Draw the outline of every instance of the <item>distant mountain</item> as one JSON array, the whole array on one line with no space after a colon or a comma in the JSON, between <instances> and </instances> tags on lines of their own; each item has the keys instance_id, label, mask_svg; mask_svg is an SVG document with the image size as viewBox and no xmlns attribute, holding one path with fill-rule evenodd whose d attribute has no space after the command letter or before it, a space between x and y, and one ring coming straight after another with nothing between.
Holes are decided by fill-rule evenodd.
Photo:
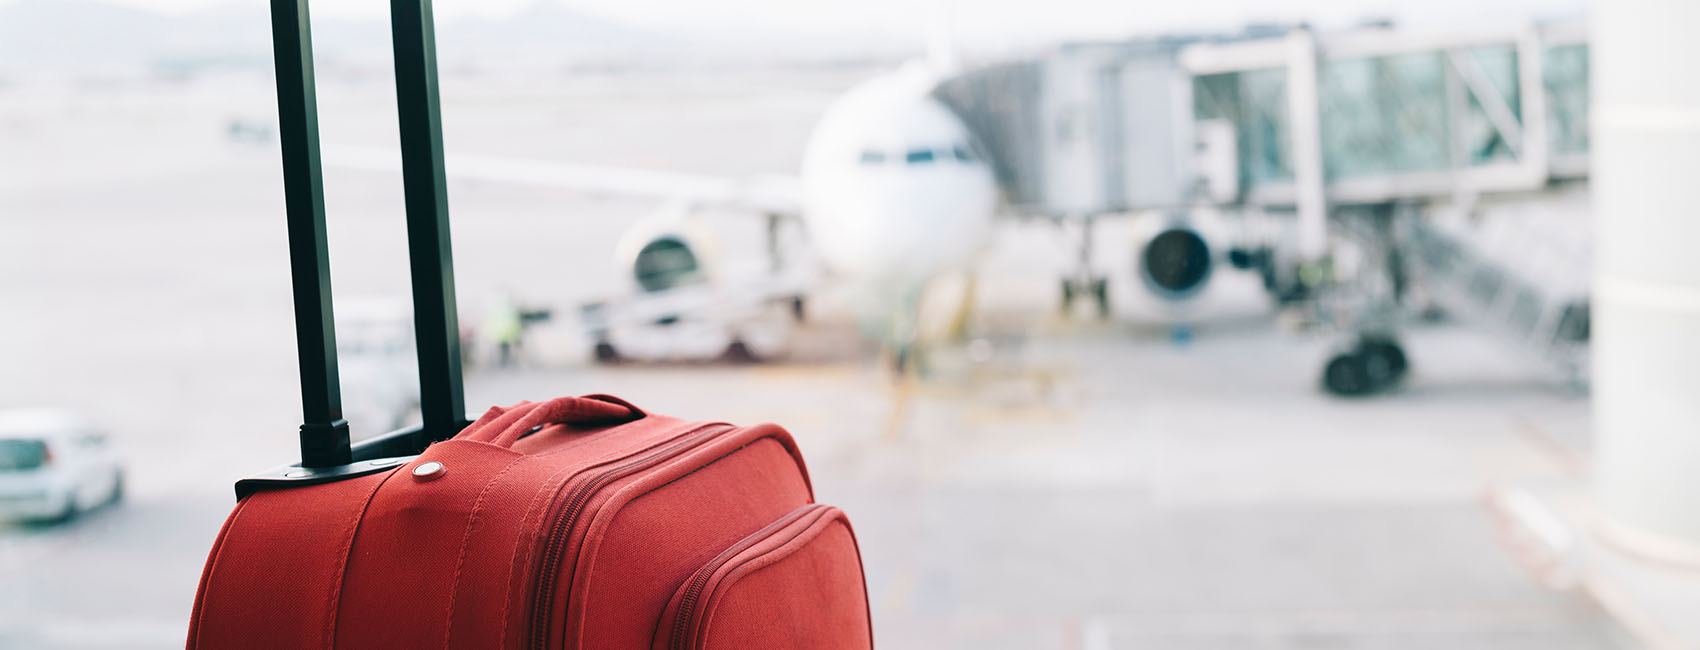
<instances>
[{"instance_id":1,"label":"distant mountain","mask_svg":"<svg viewBox=\"0 0 1700 650\"><path fill-rule=\"evenodd\" d=\"M683 35L650 31L568 9L556 0L538 0L529 7L502 17L466 17L442 20L437 26L439 61L445 71L513 71L692 64L888 61L917 54L918 42L889 35L840 32L817 34L747 30L717 30ZM98 0L0 0L0 83L33 76L49 79L107 79L189 75L210 67L267 68L270 64L271 41L268 3L259 0L227 3L188 13L163 14ZM312 23L316 59L322 70L342 67L362 73L389 67L390 29L387 20L319 19Z\"/></svg>"},{"instance_id":2,"label":"distant mountain","mask_svg":"<svg viewBox=\"0 0 1700 650\"><path fill-rule=\"evenodd\" d=\"M207 63L269 64L270 45L269 11L265 2L230 4L183 14L161 14L95 0L14 0L0 3L0 70L83 70L148 72ZM438 26L439 55L447 66L462 58L549 65L580 58L645 60L658 55L676 55L689 46L683 42L580 13L552 3L542 2L501 18L468 18L442 21ZM316 53L321 63L375 63L388 56L391 32L386 21L357 21L315 18L313 28Z\"/></svg>"},{"instance_id":3,"label":"distant mountain","mask_svg":"<svg viewBox=\"0 0 1700 650\"><path fill-rule=\"evenodd\" d=\"M174 20L154 13L88 0L17 0L0 6L0 65L12 66L103 67L144 64L146 60L171 53L181 35Z\"/></svg>"},{"instance_id":4,"label":"distant mountain","mask_svg":"<svg viewBox=\"0 0 1700 650\"><path fill-rule=\"evenodd\" d=\"M446 54L519 50L556 52L566 54L641 54L646 50L676 51L690 47L682 41L568 9L558 4L539 2L512 14L498 18L469 17L445 22L438 26L439 51Z\"/></svg>"}]
</instances>

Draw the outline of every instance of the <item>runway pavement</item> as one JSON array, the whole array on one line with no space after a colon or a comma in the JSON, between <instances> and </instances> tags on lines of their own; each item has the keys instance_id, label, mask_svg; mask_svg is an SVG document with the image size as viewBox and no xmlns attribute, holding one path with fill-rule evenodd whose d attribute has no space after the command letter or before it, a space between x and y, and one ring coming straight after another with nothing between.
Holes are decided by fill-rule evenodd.
<instances>
[{"instance_id":1,"label":"runway pavement","mask_svg":"<svg viewBox=\"0 0 1700 650\"><path fill-rule=\"evenodd\" d=\"M655 411L693 418L782 422L798 435L820 498L850 512L864 550L879 647L917 649L1469 648L1552 650L1632 647L1598 608L1578 595L1543 590L1501 548L1479 498L1496 481L1571 473L1587 447L1588 400L1477 334L1451 327L1415 332L1410 340L1413 378L1396 394L1360 401L1331 400L1315 388L1326 341L1283 336L1263 318L1199 327L1183 340L1149 328L1051 323L1054 283L1031 249L992 254L988 298L1000 310L989 359L973 361L958 347L938 351L929 380L896 386L827 309L801 363L602 367L539 363L469 376L469 407L587 392L613 392ZM231 97L188 87L70 100L68 105L1 103L0 136L14 154L0 160L5 235L0 238L0 405L74 405L107 424L128 459L132 490L126 503L62 527L0 528L0 648L179 648L202 561L231 502L230 483L240 475L291 459L297 406L276 150L224 142L223 119L266 111L269 87L257 82ZM815 76L743 80L744 86L608 82L482 99L444 99L451 143L486 143L485 153L613 155L701 170L786 171L814 114L855 75L839 69ZM622 228L653 205L457 184L451 190L463 306L508 289L565 307L612 284L606 252ZM336 288L342 295L405 291L399 188L378 177L328 178ZM362 106L388 103L387 90L326 87L327 138L391 132ZM77 126L92 115L125 120L90 132ZM676 106L711 107L681 121Z\"/></svg>"},{"instance_id":2,"label":"runway pavement","mask_svg":"<svg viewBox=\"0 0 1700 650\"><path fill-rule=\"evenodd\" d=\"M1426 331L1410 345L1418 374L1399 394L1350 403L1320 396L1311 384L1314 347L1295 343L1262 326L1199 334L1186 346L1103 331L1008 343L996 353L1038 360L1009 366L1000 358L900 391L868 360L804 366L654 366L490 371L475 377L468 400L475 404L593 391L617 393L651 409L688 417L783 422L796 433L811 466L819 498L850 511L864 550L880 648L1615 648L1620 635L1595 606L1577 596L1543 590L1498 545L1479 496L1494 481L1563 473L1563 450L1586 446L1577 424L1588 415L1585 400L1535 380L1467 330ZM208 485L151 493L63 528L13 528L0 537L6 588L0 607L0 638L17 647L163 647L178 644L201 560L228 506L228 467L179 467ZM882 430L902 403L908 405L891 431Z\"/></svg>"}]
</instances>

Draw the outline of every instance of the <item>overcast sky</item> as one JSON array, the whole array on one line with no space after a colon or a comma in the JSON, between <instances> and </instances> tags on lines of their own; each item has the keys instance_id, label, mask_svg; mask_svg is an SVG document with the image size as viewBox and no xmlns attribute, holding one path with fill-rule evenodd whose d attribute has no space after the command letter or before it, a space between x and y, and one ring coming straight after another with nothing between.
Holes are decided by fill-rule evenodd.
<instances>
[{"instance_id":1,"label":"overcast sky","mask_svg":"<svg viewBox=\"0 0 1700 650\"><path fill-rule=\"evenodd\" d=\"M930 6L950 17L950 36L957 41L982 45L1076 38L1113 37L1193 27L1231 27L1251 21L1309 21L1324 26L1341 26L1366 17L1394 17L1407 26L1441 27L1449 24L1489 22L1504 23L1530 17L1578 16L1587 6L1588 0L960 0L777 0L553 0L573 9L652 29L682 32L717 30L799 31L803 32L874 31L895 35L926 34ZM435 0L438 15L501 14L544 0ZM388 0L321 0L311 7L316 16L382 17ZM109 0L134 6L172 11L234 3L262 3L266 0Z\"/></svg>"}]
</instances>

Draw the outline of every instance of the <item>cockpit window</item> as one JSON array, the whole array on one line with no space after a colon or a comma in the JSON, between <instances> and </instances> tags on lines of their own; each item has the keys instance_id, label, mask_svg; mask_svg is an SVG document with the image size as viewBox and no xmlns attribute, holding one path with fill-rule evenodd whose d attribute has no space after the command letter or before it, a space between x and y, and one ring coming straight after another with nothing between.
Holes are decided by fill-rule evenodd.
<instances>
[{"instance_id":1,"label":"cockpit window","mask_svg":"<svg viewBox=\"0 0 1700 650\"><path fill-rule=\"evenodd\" d=\"M952 147L952 151L956 160L966 163L974 160L972 153L963 145L958 144Z\"/></svg>"},{"instance_id":2,"label":"cockpit window","mask_svg":"<svg viewBox=\"0 0 1700 650\"><path fill-rule=\"evenodd\" d=\"M879 165L885 163L886 157L883 152L875 150L866 150L861 153L860 160L861 164L868 165Z\"/></svg>"},{"instance_id":3,"label":"cockpit window","mask_svg":"<svg viewBox=\"0 0 1700 650\"><path fill-rule=\"evenodd\" d=\"M910 164L919 164L930 163L935 160L935 155L933 150L929 149L919 149L909 151L906 155L906 162Z\"/></svg>"}]
</instances>

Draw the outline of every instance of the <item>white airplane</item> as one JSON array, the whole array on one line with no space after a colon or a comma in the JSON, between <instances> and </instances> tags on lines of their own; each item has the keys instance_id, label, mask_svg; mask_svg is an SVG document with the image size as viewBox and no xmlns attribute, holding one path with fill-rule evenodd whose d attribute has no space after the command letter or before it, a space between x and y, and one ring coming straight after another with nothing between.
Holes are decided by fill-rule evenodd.
<instances>
[{"instance_id":1,"label":"white airplane","mask_svg":"<svg viewBox=\"0 0 1700 650\"><path fill-rule=\"evenodd\" d=\"M448 155L444 167L451 178L558 188L586 193L657 197L668 201L661 213L633 227L615 251L629 275L633 299L588 308L601 358L701 356L729 350L758 357L771 353L784 339L761 307L772 302L791 305L799 317L807 276L776 272L740 282L732 279L709 233L691 218L698 210L727 209L770 218L770 235L783 218L801 221L817 259L848 293L862 329L888 346L901 367L914 346L918 307L925 285L940 274L967 269L989 238L999 200L993 171L960 119L930 95L938 78L929 65L911 64L858 85L832 104L815 127L806 149L800 179L765 176L743 179L474 155ZM327 147L321 154L325 165L385 172L400 170L399 156L392 150Z\"/></svg>"},{"instance_id":2,"label":"white airplane","mask_svg":"<svg viewBox=\"0 0 1700 650\"><path fill-rule=\"evenodd\" d=\"M989 240L1002 203L993 167L962 120L932 94L953 67L950 56L933 55L927 62L913 62L857 85L828 107L809 137L799 178L771 175L737 178L481 155L450 154L444 162L450 178L568 190L584 194L650 197L665 201L659 212L629 228L614 253L627 281L621 298L586 306L584 315L600 360L738 357L762 359L778 355L788 341L790 320L802 317L803 297L816 279L781 250L780 224L789 219L803 224L813 256L847 299L862 332L885 346L898 370L908 365L921 338L922 297L936 278L968 272ZM1101 316L1180 322L1208 315L1218 284L1210 270L1226 249L1224 235L1198 219L1135 219L1126 237L1099 238L1097 259L1107 261L1115 277L1140 278L1105 288L1104 276L1063 279L1064 306L1074 299L1094 299ZM716 210L768 218L769 259L742 266L722 255L714 232L698 217ZM399 155L392 149L326 147L321 154L326 166L388 172L400 171ZM965 314L973 301L971 281L950 287L962 293L943 301Z\"/></svg>"}]
</instances>

